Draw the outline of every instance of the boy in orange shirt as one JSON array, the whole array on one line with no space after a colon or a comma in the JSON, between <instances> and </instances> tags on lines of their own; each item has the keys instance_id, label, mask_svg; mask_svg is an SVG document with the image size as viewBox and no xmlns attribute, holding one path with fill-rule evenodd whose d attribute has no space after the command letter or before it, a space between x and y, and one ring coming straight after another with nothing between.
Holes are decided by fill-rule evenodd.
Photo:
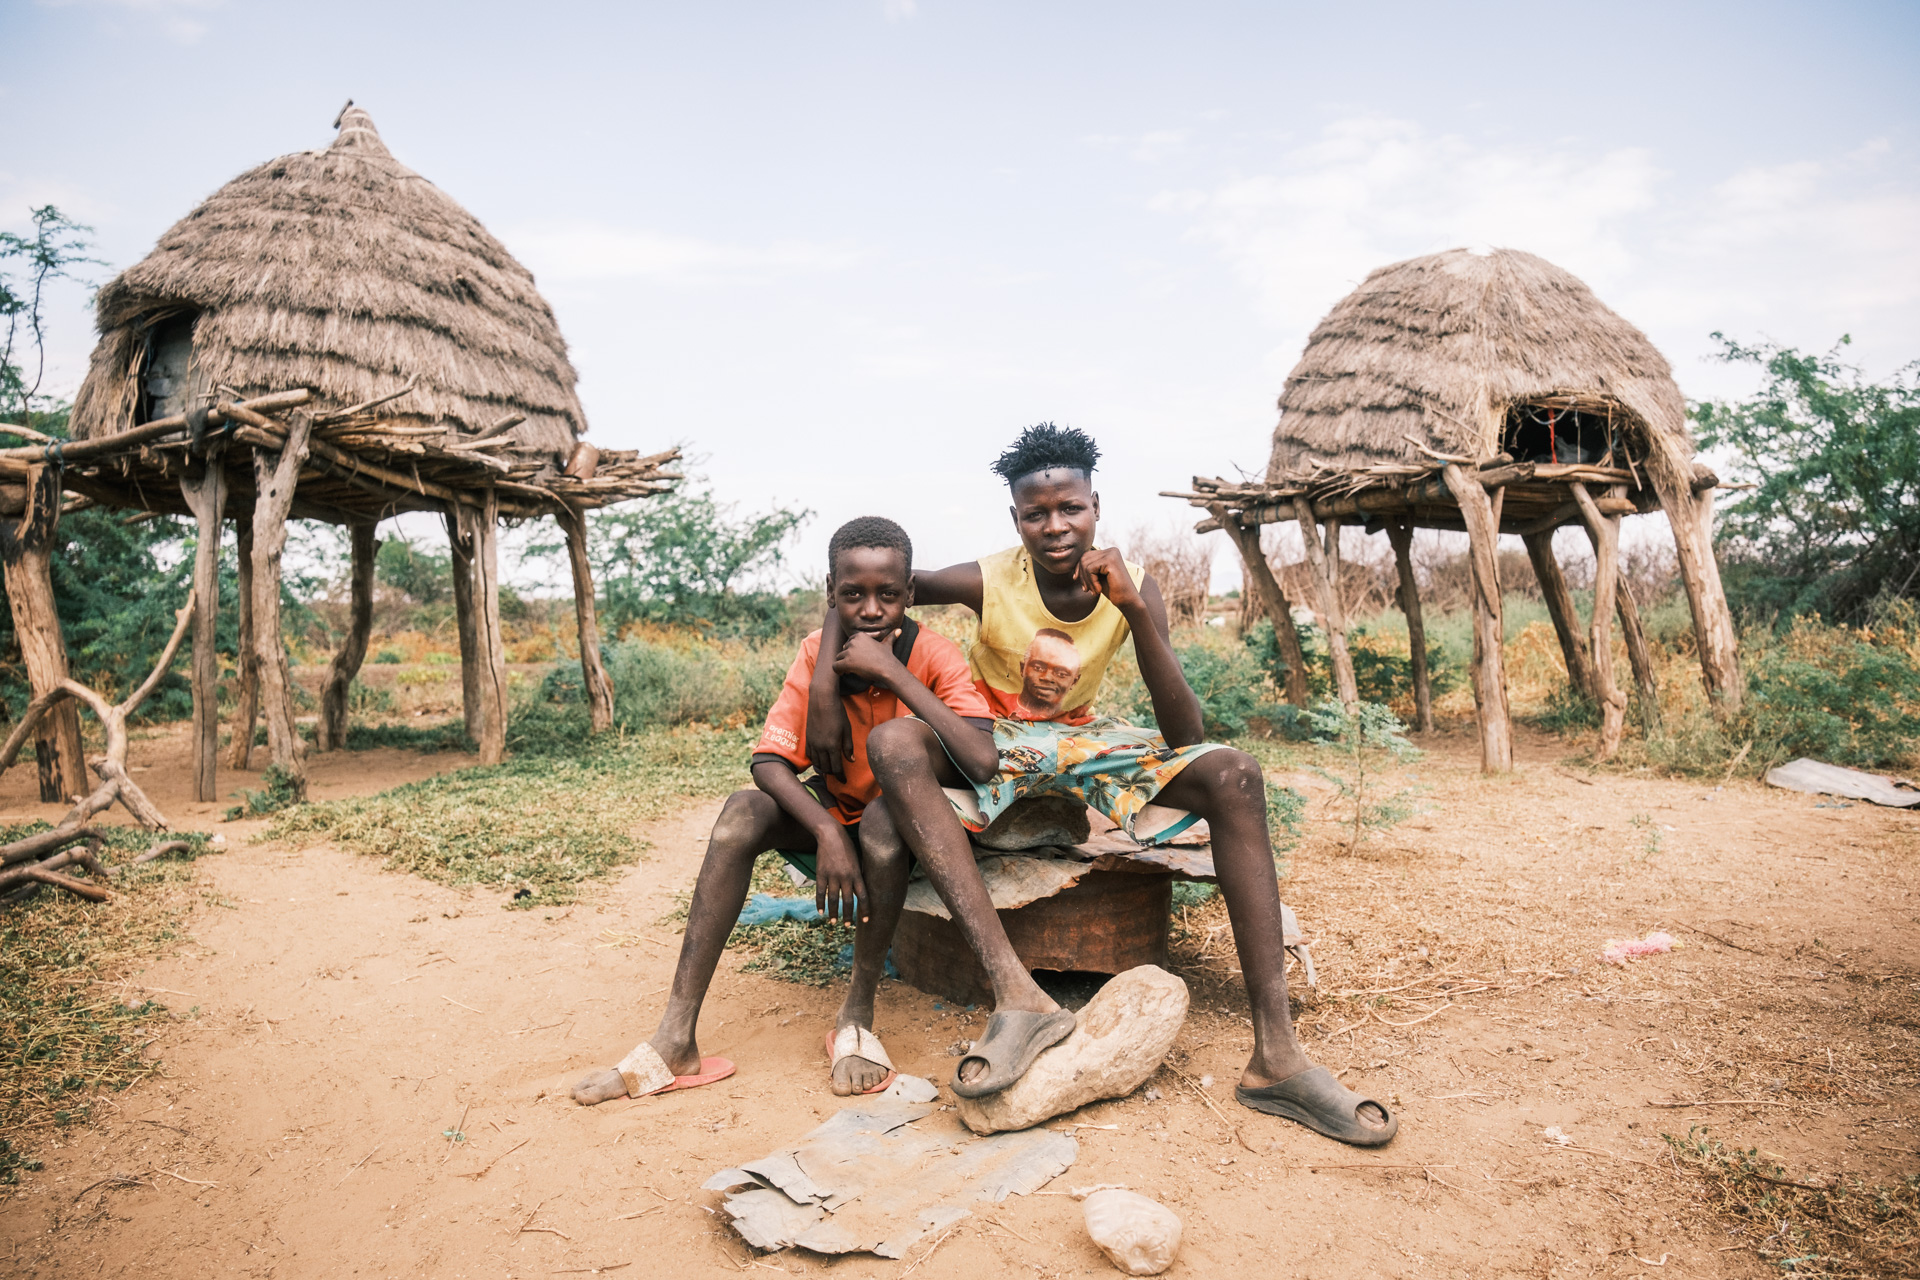
<instances>
[{"instance_id":1,"label":"boy in orange shirt","mask_svg":"<svg viewBox=\"0 0 1920 1280\"><path fill-rule=\"evenodd\" d=\"M893 840L876 852L856 841L861 814L880 791L865 751L867 734L879 723L911 715L928 724L956 765L971 779L984 783L999 768L990 710L957 646L905 617L912 598L911 542L899 524L865 516L841 526L829 542L828 595L845 641L832 663L854 743L840 776L799 779L810 763L805 753L808 691L816 669L821 632L804 640L752 755L753 788L732 794L715 825L689 908L688 922L670 996L656 1032L612 1069L590 1074L576 1084L572 1097L583 1105L712 1083L733 1074L734 1064L723 1058L702 1058L694 1035L698 1014L722 950L746 900L753 865L760 854L773 849L815 874L817 908L830 920L857 925L850 989L827 1039L835 1094L873 1093L892 1080L892 1065L872 1027L875 990L904 900L912 858Z\"/></svg>"}]
</instances>

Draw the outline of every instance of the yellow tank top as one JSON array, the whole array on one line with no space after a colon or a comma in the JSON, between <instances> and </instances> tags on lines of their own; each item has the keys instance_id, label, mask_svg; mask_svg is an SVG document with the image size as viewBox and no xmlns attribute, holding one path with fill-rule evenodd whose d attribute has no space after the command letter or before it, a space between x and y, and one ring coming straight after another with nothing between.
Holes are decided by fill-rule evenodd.
<instances>
[{"instance_id":1,"label":"yellow tank top","mask_svg":"<svg viewBox=\"0 0 1920 1280\"><path fill-rule=\"evenodd\" d=\"M973 678L997 717L1082 724L1093 717L1091 705L1111 658L1131 633L1124 615L1102 596L1087 617L1077 622L1060 621L1047 610L1039 594L1029 553L1021 546L979 560L983 586L978 635L969 657ZM1129 561L1125 566L1137 586L1145 571Z\"/></svg>"}]
</instances>

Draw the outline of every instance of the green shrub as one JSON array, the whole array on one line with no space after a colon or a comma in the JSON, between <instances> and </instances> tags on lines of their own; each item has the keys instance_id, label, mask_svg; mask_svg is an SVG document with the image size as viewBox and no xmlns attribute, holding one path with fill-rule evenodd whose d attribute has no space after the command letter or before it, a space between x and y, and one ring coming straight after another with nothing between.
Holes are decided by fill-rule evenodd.
<instances>
[{"instance_id":1,"label":"green shrub","mask_svg":"<svg viewBox=\"0 0 1920 1280\"><path fill-rule=\"evenodd\" d=\"M678 644L637 638L603 647L603 659L615 689L615 726L632 729L700 723L727 726L759 725L778 695L793 656L791 647L776 643L765 644L692 642ZM532 698L517 710L512 733L522 745L584 730L584 679L577 663L561 663L549 672Z\"/></svg>"},{"instance_id":2,"label":"green shrub","mask_svg":"<svg viewBox=\"0 0 1920 1280\"><path fill-rule=\"evenodd\" d=\"M1404 625L1395 628L1388 615L1349 626L1348 647L1353 664L1357 691L1363 701L1385 704L1411 700L1413 688L1411 657L1403 650L1408 643ZM1326 632L1317 626L1299 628L1309 694L1315 697L1332 696L1334 689ZM1263 619L1247 631L1243 643L1275 690L1284 690L1288 671L1270 620ZM1427 637L1429 687L1436 698L1456 687L1462 680L1462 666L1435 634Z\"/></svg>"},{"instance_id":3,"label":"green shrub","mask_svg":"<svg viewBox=\"0 0 1920 1280\"><path fill-rule=\"evenodd\" d=\"M1755 627L1742 636L1742 659L1747 675L1747 696L1738 712L1715 717L1703 703L1691 703L1680 716L1669 716L1645 741L1647 761L1667 771L1686 774L1758 773L1800 755L1851 767L1878 769L1907 766L1920 759L1920 611L1909 601L1881 602L1866 627L1833 626L1813 617L1798 617L1783 633Z\"/></svg>"}]
</instances>

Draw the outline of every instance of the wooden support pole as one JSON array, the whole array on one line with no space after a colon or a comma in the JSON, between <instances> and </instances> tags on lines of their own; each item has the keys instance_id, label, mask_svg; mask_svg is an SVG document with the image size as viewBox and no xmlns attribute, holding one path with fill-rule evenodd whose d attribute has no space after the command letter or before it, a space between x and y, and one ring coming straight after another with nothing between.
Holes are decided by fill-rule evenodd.
<instances>
[{"instance_id":1,"label":"wooden support pole","mask_svg":"<svg viewBox=\"0 0 1920 1280\"><path fill-rule=\"evenodd\" d=\"M1577 608L1553 549L1551 532L1522 534L1525 545L1562 650L1570 685L1577 694L1589 700L1596 700L1591 657L1579 624Z\"/></svg>"},{"instance_id":2,"label":"wooden support pole","mask_svg":"<svg viewBox=\"0 0 1920 1280\"><path fill-rule=\"evenodd\" d=\"M296 798L304 799L306 782L302 748L293 715L292 684L281 626L281 564L287 537L286 523L293 500L299 469L306 459L311 420L305 412L292 414L284 448L278 454L256 447L254 454L256 501L253 517L252 577L254 646L271 765L287 773Z\"/></svg>"},{"instance_id":3,"label":"wooden support pole","mask_svg":"<svg viewBox=\"0 0 1920 1280\"><path fill-rule=\"evenodd\" d=\"M253 616L253 540L251 519L236 520L236 554L238 583L235 711L229 744L228 767L238 770L249 770L259 706L259 667Z\"/></svg>"},{"instance_id":4,"label":"wooden support pole","mask_svg":"<svg viewBox=\"0 0 1920 1280\"><path fill-rule=\"evenodd\" d=\"M478 743L482 718L479 667L480 632L475 616L474 587L474 548L467 516L471 509L462 504L451 504L444 515L449 537L455 619L460 652L462 699L466 737Z\"/></svg>"},{"instance_id":5,"label":"wooden support pole","mask_svg":"<svg viewBox=\"0 0 1920 1280\"><path fill-rule=\"evenodd\" d=\"M1651 725L1658 720L1658 686L1649 646L1637 605L1623 574L1617 586L1617 609L1642 709L1643 723Z\"/></svg>"},{"instance_id":6,"label":"wooden support pole","mask_svg":"<svg viewBox=\"0 0 1920 1280\"><path fill-rule=\"evenodd\" d=\"M1223 507L1214 512L1222 527L1233 539L1240 554L1245 580L1251 587L1254 600L1272 623L1283 662L1287 665L1285 697L1290 704L1305 708L1309 700L1305 657L1289 602L1264 553L1259 528L1244 526L1228 518Z\"/></svg>"},{"instance_id":7,"label":"wooden support pole","mask_svg":"<svg viewBox=\"0 0 1920 1280\"><path fill-rule=\"evenodd\" d=\"M588 527L583 513L569 508L558 519L564 531L572 575L583 678L590 715L591 732L598 733L611 727L614 707L614 688L602 660L594 585L587 545Z\"/></svg>"},{"instance_id":8,"label":"wooden support pole","mask_svg":"<svg viewBox=\"0 0 1920 1280\"><path fill-rule=\"evenodd\" d=\"M1407 622L1415 705L1415 730L1424 733L1432 732L1431 688L1424 631L1423 611L1411 558L1412 525L1404 519L1387 522L1385 528L1394 553L1398 579L1397 601Z\"/></svg>"},{"instance_id":9,"label":"wooden support pole","mask_svg":"<svg viewBox=\"0 0 1920 1280\"><path fill-rule=\"evenodd\" d=\"M1294 499L1295 515L1301 527L1328 637L1329 656L1337 696L1344 705L1351 707L1358 702L1357 686L1346 636L1347 629L1343 603L1340 597L1338 550L1338 521L1330 518L1327 523L1328 539L1326 547L1322 546L1312 506L1304 497Z\"/></svg>"},{"instance_id":10,"label":"wooden support pole","mask_svg":"<svg viewBox=\"0 0 1920 1280\"><path fill-rule=\"evenodd\" d=\"M1569 486L1581 510L1596 557L1595 587L1589 624L1589 645L1593 663L1594 697L1602 716L1600 759L1607 759L1618 752L1623 733L1627 699L1618 687L1613 668L1611 633L1619 583L1618 550L1619 517L1603 515L1582 483L1576 482Z\"/></svg>"},{"instance_id":11,"label":"wooden support pole","mask_svg":"<svg viewBox=\"0 0 1920 1280\"><path fill-rule=\"evenodd\" d=\"M1737 710L1744 696L1744 683L1737 656L1737 638L1712 549L1712 489L1695 494L1693 464L1681 442L1656 429L1648 433L1650 446L1647 468L1672 530L1683 584L1694 623L1704 685L1711 699L1724 710Z\"/></svg>"},{"instance_id":12,"label":"wooden support pole","mask_svg":"<svg viewBox=\"0 0 1920 1280\"><path fill-rule=\"evenodd\" d=\"M217 801L219 661L216 646L218 617L220 540L228 494L223 447L209 448L198 477L182 475L182 496L195 519L197 537L192 587L198 603L192 623L192 764L194 799L200 802Z\"/></svg>"},{"instance_id":13,"label":"wooden support pole","mask_svg":"<svg viewBox=\"0 0 1920 1280\"><path fill-rule=\"evenodd\" d=\"M348 628L341 647L332 660L322 696L316 741L321 752L342 749L346 742L350 688L365 658L372 624L374 578L379 541L375 536L376 524L361 520L350 526L350 598Z\"/></svg>"},{"instance_id":14,"label":"wooden support pole","mask_svg":"<svg viewBox=\"0 0 1920 1280\"><path fill-rule=\"evenodd\" d=\"M37 700L60 686L70 674L52 582L51 563L62 496L61 468L35 465L28 469L25 509L10 531L0 521L0 553L15 633L27 672L31 696ZM41 719L34 742L39 774L39 797L43 802L62 803L90 791L84 764L77 706L64 700Z\"/></svg>"},{"instance_id":15,"label":"wooden support pole","mask_svg":"<svg viewBox=\"0 0 1920 1280\"><path fill-rule=\"evenodd\" d=\"M504 758L506 720L508 705L503 636L500 627L498 576L498 504L493 487L487 487L484 508L477 513L462 505L472 528L475 604L481 662L477 664L482 715L478 739L481 764L497 763Z\"/></svg>"},{"instance_id":16,"label":"wooden support pole","mask_svg":"<svg viewBox=\"0 0 1920 1280\"><path fill-rule=\"evenodd\" d=\"M1490 499L1477 479L1465 475L1456 463L1445 466L1443 476L1458 504L1469 536L1473 591L1473 656L1472 679L1481 739L1483 772L1506 772L1512 769L1512 734L1504 675L1502 597L1497 568L1497 531Z\"/></svg>"}]
</instances>

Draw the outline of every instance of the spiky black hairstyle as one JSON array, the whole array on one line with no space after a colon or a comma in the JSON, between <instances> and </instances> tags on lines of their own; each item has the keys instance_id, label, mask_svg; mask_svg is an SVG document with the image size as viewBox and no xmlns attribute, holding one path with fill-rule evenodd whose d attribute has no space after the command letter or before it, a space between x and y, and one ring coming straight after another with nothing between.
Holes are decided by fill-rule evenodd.
<instances>
[{"instance_id":1,"label":"spiky black hairstyle","mask_svg":"<svg viewBox=\"0 0 1920 1280\"><path fill-rule=\"evenodd\" d=\"M839 554L846 550L858 548L879 548L899 551L905 559L907 572L911 573L913 557L911 540L905 530L897 523L884 517L864 516L849 521L836 530L829 542L829 574L835 570Z\"/></svg>"},{"instance_id":2,"label":"spiky black hairstyle","mask_svg":"<svg viewBox=\"0 0 1920 1280\"><path fill-rule=\"evenodd\" d=\"M1076 469L1090 477L1100 455L1099 448L1092 438L1078 429L1059 427L1049 421L1025 429L1012 445L1001 454L991 468L1011 486L1021 478L1036 472L1057 468Z\"/></svg>"}]
</instances>

